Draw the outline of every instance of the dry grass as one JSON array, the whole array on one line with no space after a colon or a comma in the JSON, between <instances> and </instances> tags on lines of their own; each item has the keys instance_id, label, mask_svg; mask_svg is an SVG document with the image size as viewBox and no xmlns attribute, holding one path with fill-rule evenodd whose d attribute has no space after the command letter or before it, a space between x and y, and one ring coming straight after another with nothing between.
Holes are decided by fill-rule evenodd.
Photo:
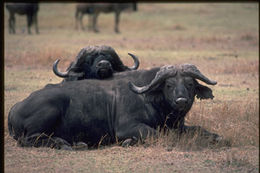
<instances>
[{"instance_id":1,"label":"dry grass","mask_svg":"<svg viewBox=\"0 0 260 173\"><path fill-rule=\"evenodd\" d=\"M200 103L195 105L187 118L188 122L193 124L200 125L212 131L222 135L227 139L230 140L232 146L251 145L255 146L259 146L259 107L258 102L257 104L255 100L251 100L247 99L249 100L235 102L231 101L224 101L220 103Z\"/></svg>"},{"instance_id":2,"label":"dry grass","mask_svg":"<svg viewBox=\"0 0 260 173\"><path fill-rule=\"evenodd\" d=\"M258 4L254 3L218 4L181 4L140 4L138 13L122 14L120 26L121 34L115 34L113 30L114 20L112 14L100 16L98 24L101 32L97 34L91 32L74 30L74 12L75 4L41 3L39 17L40 35L34 35L29 36L23 32L26 22L24 17L17 17L17 35L9 35L7 28L8 15L5 11L5 90L5 120L4 124L5 128L5 172L259 172L259 47ZM103 146L98 149L83 151L62 151L45 148L20 148L8 134L7 123L8 112L15 103L24 99L32 92L43 87L48 83L57 83L62 80L55 76L51 70L51 65L57 58L61 58L60 67L63 71L75 57L81 48L88 45L98 45L105 44L112 46L120 56L126 65L132 65L132 59L126 54L130 52L137 55L141 61L140 68L147 68L169 64L190 63L194 64L208 77L219 82L216 86L211 86L215 99L202 101L196 100L186 119L187 125L200 126L209 131L223 136L226 141L216 145L212 145L207 138L200 137L199 133L185 135L180 138L173 132L164 133L157 139L148 139L145 144L139 144L133 147L123 148L116 144L111 146ZM87 23L86 16L83 23Z\"/></svg>"}]
</instances>

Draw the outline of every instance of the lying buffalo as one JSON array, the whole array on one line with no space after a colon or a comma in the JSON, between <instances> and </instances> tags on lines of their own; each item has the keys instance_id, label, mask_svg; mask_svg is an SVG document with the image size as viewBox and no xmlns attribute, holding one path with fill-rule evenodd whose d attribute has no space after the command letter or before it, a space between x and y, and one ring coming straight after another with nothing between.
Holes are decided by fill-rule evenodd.
<instances>
[{"instance_id":1,"label":"lying buffalo","mask_svg":"<svg viewBox=\"0 0 260 173\"><path fill-rule=\"evenodd\" d=\"M7 3L6 7L9 12L9 33L11 34L15 34L15 14L24 15L26 15L27 19L27 24L28 34L31 34L30 26L31 28L32 24L35 24L35 30L37 34L39 33L37 17L37 14L39 10L39 5L36 3Z\"/></svg>"},{"instance_id":2,"label":"lying buffalo","mask_svg":"<svg viewBox=\"0 0 260 173\"><path fill-rule=\"evenodd\" d=\"M76 5L76 15L75 13L76 21L76 28L78 28L78 23L80 23L82 29L84 29L82 22L83 15L85 14L89 14L89 27L90 25L90 16L93 16L92 25L93 29L95 32L99 32L98 28L97 27L97 19L99 14L102 13L115 13L115 25L114 29L116 33L119 33L119 29L118 28L120 15L122 11L127 11L125 10L132 11L137 11L137 7L136 3L81 3Z\"/></svg>"},{"instance_id":3,"label":"lying buffalo","mask_svg":"<svg viewBox=\"0 0 260 173\"><path fill-rule=\"evenodd\" d=\"M8 118L8 126L10 134L13 138L17 140L20 146L46 146L61 149L71 149L78 146L94 146L107 144L122 141L122 145L132 145L138 140L143 140L150 136L157 136L158 131L155 128L167 126L170 129L175 129L184 132L190 127L184 125L185 116L190 109L194 101L195 96L199 99L213 99L212 90L206 86L199 84L196 79L200 80L210 85L214 85L218 83L205 77L194 65L186 64L178 66L165 66L148 70L129 71L116 74L113 79L99 80L84 80L48 85L44 88L34 92L26 99L14 105L11 109ZM214 140L219 140L218 134L208 133L212 135Z\"/></svg>"},{"instance_id":4,"label":"lying buffalo","mask_svg":"<svg viewBox=\"0 0 260 173\"><path fill-rule=\"evenodd\" d=\"M134 66L132 67L128 67L124 65L115 51L112 47L103 45L101 46L89 46L82 49L81 50L77 56L74 62L71 63L66 72L62 72L58 71L57 67L59 60L56 60L53 65L53 71L56 75L60 77L65 78L65 81L69 81L87 79L102 79L112 77L113 73L125 71L130 70L136 70L139 66L139 61L137 57L132 54L128 53L134 60Z\"/></svg>"}]
</instances>

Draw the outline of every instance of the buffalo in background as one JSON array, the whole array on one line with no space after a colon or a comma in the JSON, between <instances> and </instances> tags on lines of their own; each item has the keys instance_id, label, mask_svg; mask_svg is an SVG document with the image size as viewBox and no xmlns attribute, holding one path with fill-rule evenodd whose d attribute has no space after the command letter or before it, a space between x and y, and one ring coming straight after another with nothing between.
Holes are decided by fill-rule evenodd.
<instances>
[{"instance_id":1,"label":"buffalo in background","mask_svg":"<svg viewBox=\"0 0 260 173\"><path fill-rule=\"evenodd\" d=\"M133 145L139 140L143 141L148 137L152 136L156 137L158 134L157 128L175 129L181 133L185 133L191 129L195 129L200 126L186 126L184 122L186 115L191 108L196 95L197 99L213 99L212 90L206 86L198 83L197 79L202 81L210 85L214 85L218 82L209 79L200 72L194 65L188 64L183 64L178 66L166 66L143 70L128 71L115 74L113 78L102 80L83 80L51 85L34 92L28 97L22 101L15 104L11 109L8 116L8 127L10 135L17 141L19 145L28 147L33 146L37 147L44 146L60 149L68 149L70 150L74 148L103 145L118 142L124 146ZM220 141L221 137L216 134L204 130L204 135L216 142Z\"/></svg>"},{"instance_id":2,"label":"buffalo in background","mask_svg":"<svg viewBox=\"0 0 260 173\"><path fill-rule=\"evenodd\" d=\"M35 31L38 35L39 33L37 15L37 14L39 10L39 5L36 3L8 3L7 2L6 7L9 12L9 33L11 34L15 34L15 14L24 15L26 15L27 19L27 26L28 34L32 34L31 33L30 27L32 26L33 23L35 26Z\"/></svg>"},{"instance_id":3,"label":"buffalo in background","mask_svg":"<svg viewBox=\"0 0 260 173\"><path fill-rule=\"evenodd\" d=\"M132 67L128 67L124 65L117 54L113 48L109 46L102 45L100 46L88 46L82 49L76 57L75 61L72 62L69 67L68 67L66 72L62 72L58 71L57 67L59 60L59 59L54 62L53 67L53 71L56 75L66 79L63 81L69 81L87 79L102 79L111 77L114 73L121 72L129 70L136 70L139 66L139 62L138 58L134 55L129 53L129 54L134 60L134 64Z\"/></svg>"},{"instance_id":4,"label":"buffalo in background","mask_svg":"<svg viewBox=\"0 0 260 173\"><path fill-rule=\"evenodd\" d=\"M116 33L119 33L120 32L118 27L119 23L120 15L122 11L130 10L133 11L137 11L137 4L135 3L86 3L76 4L76 11L75 15L76 21L76 30L78 27L78 23L80 23L81 28L84 29L83 22L82 24L82 19L84 14L88 14L89 16L89 30L91 27L94 31L95 32L99 32L97 25L97 19L99 14L102 13L115 13L115 25L114 29ZM91 24L91 16L93 17L92 22ZM91 25L92 23L92 27Z\"/></svg>"}]
</instances>

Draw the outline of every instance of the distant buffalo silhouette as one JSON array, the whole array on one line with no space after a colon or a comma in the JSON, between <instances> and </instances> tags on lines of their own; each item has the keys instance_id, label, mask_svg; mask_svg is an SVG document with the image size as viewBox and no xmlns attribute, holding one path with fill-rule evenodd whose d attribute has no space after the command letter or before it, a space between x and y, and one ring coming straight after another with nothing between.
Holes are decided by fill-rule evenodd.
<instances>
[{"instance_id":1,"label":"distant buffalo silhouette","mask_svg":"<svg viewBox=\"0 0 260 173\"><path fill-rule=\"evenodd\" d=\"M102 13L115 13L115 24L114 29L116 33L119 33L120 32L118 27L119 23L120 13L123 11L130 10L137 11L137 7L136 3L86 3L76 4L76 12L75 16L76 20L76 29L78 29L78 23L80 23L81 27L81 29L84 29L83 22L82 24L82 19L84 14L89 14L89 29L93 29L95 33L96 32L99 32L97 25L97 19L99 14ZM92 22L91 20L91 16L93 17Z\"/></svg>"},{"instance_id":2,"label":"distant buffalo silhouette","mask_svg":"<svg viewBox=\"0 0 260 173\"><path fill-rule=\"evenodd\" d=\"M39 5L36 3L7 3L6 7L9 12L9 33L11 34L15 34L15 14L24 15L26 15L27 19L27 26L28 34L31 34L30 26L31 28L32 24L35 24L35 30L37 34L39 33L37 17L37 14L39 10Z\"/></svg>"}]
</instances>

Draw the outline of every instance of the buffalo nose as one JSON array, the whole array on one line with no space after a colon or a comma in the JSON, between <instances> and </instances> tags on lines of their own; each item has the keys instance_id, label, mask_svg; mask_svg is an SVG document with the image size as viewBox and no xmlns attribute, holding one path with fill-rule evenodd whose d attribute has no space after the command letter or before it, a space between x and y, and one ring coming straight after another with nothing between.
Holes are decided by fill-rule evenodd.
<instances>
[{"instance_id":1,"label":"buffalo nose","mask_svg":"<svg viewBox=\"0 0 260 173\"><path fill-rule=\"evenodd\" d=\"M188 100L185 98L178 98L176 101L176 103L177 105L182 107L186 105Z\"/></svg>"},{"instance_id":2,"label":"buffalo nose","mask_svg":"<svg viewBox=\"0 0 260 173\"><path fill-rule=\"evenodd\" d=\"M110 62L106 60L100 60L102 61L98 62L97 67L102 68L106 68L111 66Z\"/></svg>"}]
</instances>

